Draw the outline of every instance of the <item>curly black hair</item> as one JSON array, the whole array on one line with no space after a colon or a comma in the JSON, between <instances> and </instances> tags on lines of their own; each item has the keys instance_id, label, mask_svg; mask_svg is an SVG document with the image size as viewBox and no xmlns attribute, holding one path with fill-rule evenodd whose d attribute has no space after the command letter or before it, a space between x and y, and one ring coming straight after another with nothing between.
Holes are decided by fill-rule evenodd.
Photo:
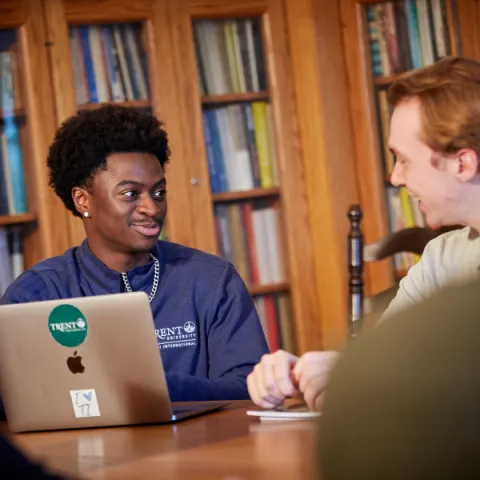
<instances>
[{"instance_id":1,"label":"curly black hair","mask_svg":"<svg viewBox=\"0 0 480 480\"><path fill-rule=\"evenodd\" d=\"M134 152L151 153L157 157L162 167L169 161L170 153L167 134L163 127L163 123L150 113L133 108L110 104L105 104L94 110L86 111L81 111L67 119L56 132L54 140L49 149L47 161L50 184L68 209L76 216L80 216L72 199L72 188L76 186L81 187L88 187L97 172L106 169L106 162L109 155L120 152Z\"/></svg>"}]
</instances>

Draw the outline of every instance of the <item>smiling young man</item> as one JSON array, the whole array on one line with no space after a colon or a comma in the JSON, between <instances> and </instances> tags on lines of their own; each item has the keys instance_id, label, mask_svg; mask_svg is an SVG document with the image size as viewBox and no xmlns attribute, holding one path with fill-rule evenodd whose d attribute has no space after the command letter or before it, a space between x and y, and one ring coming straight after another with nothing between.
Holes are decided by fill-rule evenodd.
<instances>
[{"instance_id":1,"label":"smiling young man","mask_svg":"<svg viewBox=\"0 0 480 480\"><path fill-rule=\"evenodd\" d=\"M405 75L393 84L389 92L389 100L394 109L392 116L389 144L397 159L391 179L393 185L406 187L410 194L418 198L420 208L429 226L465 225L465 228L441 235L427 244L421 259L401 282L396 296L382 318L433 295L443 286L471 280L478 276L480 268L480 168L480 63L472 59L451 57L440 61L431 66Z\"/></svg>"},{"instance_id":2,"label":"smiling young man","mask_svg":"<svg viewBox=\"0 0 480 480\"><path fill-rule=\"evenodd\" d=\"M158 240L167 211L165 167L170 155L166 133L156 118L148 113L113 105L105 105L96 110L81 112L71 117L60 127L50 148L48 162L51 184L70 212L83 220L86 238L80 246L70 249L62 256L47 259L23 273L9 288L0 302L6 304L138 291L144 291L148 295L155 323L155 334L165 368L171 401L247 399L246 377L268 348L253 302L243 282L231 264L215 256L176 244Z\"/></svg>"},{"instance_id":3,"label":"smiling young man","mask_svg":"<svg viewBox=\"0 0 480 480\"><path fill-rule=\"evenodd\" d=\"M434 295L444 286L470 281L479 275L480 261L480 62L462 57L448 57L432 65L403 74L391 86L388 93L389 102L394 109L391 120L389 144L397 159L391 181L394 186L405 186L410 193L419 199L420 207L429 225L436 227L454 225L466 225L463 229L452 231L437 237L427 245L421 259L401 282L396 296L382 317L387 322L389 316ZM264 408L281 404L286 397L303 393L305 399L312 408L319 406L328 383L329 375L339 357L337 352L309 352L299 358L286 352L279 351L264 357L247 379L250 394L253 401Z\"/></svg>"}]
</instances>

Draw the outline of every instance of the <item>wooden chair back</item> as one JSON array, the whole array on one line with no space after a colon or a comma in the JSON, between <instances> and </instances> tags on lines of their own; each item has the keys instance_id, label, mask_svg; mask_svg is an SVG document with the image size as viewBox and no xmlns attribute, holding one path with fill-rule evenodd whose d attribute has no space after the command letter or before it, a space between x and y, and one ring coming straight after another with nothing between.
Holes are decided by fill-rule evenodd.
<instances>
[{"instance_id":1,"label":"wooden chair back","mask_svg":"<svg viewBox=\"0 0 480 480\"><path fill-rule=\"evenodd\" d=\"M367 299L364 296L364 286L363 269L364 263L378 261L402 252L408 252L421 255L429 241L442 234L462 227L457 225L433 229L429 227L418 227L406 228L391 234L379 241L364 245L364 238L361 225L363 214L360 205L356 204L349 208L348 215L350 226L348 237L349 301L349 336L354 339L359 333L362 327L365 314L380 316L396 294L398 285Z\"/></svg>"}]
</instances>

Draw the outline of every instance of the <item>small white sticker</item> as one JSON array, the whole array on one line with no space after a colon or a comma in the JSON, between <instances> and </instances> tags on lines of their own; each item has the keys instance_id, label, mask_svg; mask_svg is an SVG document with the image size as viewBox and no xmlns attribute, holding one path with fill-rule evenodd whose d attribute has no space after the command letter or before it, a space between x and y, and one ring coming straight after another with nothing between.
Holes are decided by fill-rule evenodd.
<instances>
[{"instance_id":1,"label":"small white sticker","mask_svg":"<svg viewBox=\"0 0 480 480\"><path fill-rule=\"evenodd\" d=\"M85 390L71 390L70 393L72 401L74 412L76 418L84 418L89 417L100 416L99 408L95 390L93 389L89 389Z\"/></svg>"}]
</instances>

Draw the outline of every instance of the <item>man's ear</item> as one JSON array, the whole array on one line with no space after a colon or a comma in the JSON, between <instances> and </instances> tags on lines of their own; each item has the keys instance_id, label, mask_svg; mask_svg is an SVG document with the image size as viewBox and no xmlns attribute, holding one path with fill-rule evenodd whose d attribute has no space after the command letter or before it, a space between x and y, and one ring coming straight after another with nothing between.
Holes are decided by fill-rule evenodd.
<instances>
[{"instance_id":1,"label":"man's ear","mask_svg":"<svg viewBox=\"0 0 480 480\"><path fill-rule=\"evenodd\" d=\"M477 153L473 149L467 148L461 150L456 154L455 169L455 174L460 182L467 182L472 180L479 172L478 170L479 166L479 159Z\"/></svg>"},{"instance_id":2,"label":"man's ear","mask_svg":"<svg viewBox=\"0 0 480 480\"><path fill-rule=\"evenodd\" d=\"M90 213L91 201L91 195L86 188L82 187L72 187L72 198L76 209L82 217L86 212Z\"/></svg>"}]
</instances>

